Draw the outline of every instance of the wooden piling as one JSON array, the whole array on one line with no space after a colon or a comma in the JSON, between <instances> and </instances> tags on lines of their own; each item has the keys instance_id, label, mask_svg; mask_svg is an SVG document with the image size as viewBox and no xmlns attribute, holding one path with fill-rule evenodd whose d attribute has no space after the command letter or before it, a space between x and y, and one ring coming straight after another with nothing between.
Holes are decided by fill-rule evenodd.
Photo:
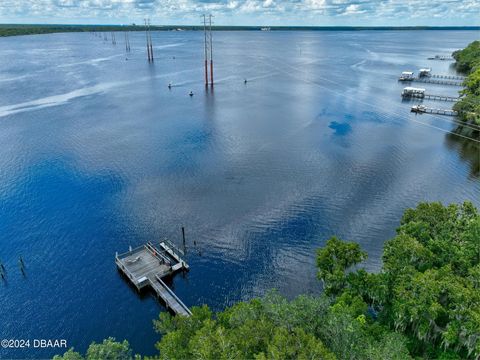
<instances>
[{"instance_id":1,"label":"wooden piling","mask_svg":"<svg viewBox=\"0 0 480 360\"><path fill-rule=\"evenodd\" d=\"M185 233L185 229L182 225L182 233L183 247L183 251L185 255L186 253L186 244Z\"/></svg>"}]
</instances>

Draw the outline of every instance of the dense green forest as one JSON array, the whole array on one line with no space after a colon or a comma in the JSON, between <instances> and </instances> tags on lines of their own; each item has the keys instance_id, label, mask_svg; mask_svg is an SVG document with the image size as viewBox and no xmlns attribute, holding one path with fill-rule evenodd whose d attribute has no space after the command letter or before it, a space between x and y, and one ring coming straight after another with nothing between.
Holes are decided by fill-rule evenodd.
<instances>
[{"instance_id":1,"label":"dense green forest","mask_svg":"<svg viewBox=\"0 0 480 360\"><path fill-rule=\"evenodd\" d=\"M452 54L456 61L456 66L459 71L467 74L467 78L464 82L465 89L461 91L462 97L454 106L454 110L458 111L460 119L468 126L460 126L456 131L470 137L479 138L479 130L474 130L475 127L480 127L480 41L475 41L470 44L465 49L457 51Z\"/></svg>"},{"instance_id":2,"label":"dense green forest","mask_svg":"<svg viewBox=\"0 0 480 360\"><path fill-rule=\"evenodd\" d=\"M20 24L17 25L12 24L0 24L0 37L4 36L30 35L39 34L57 33L76 32L96 32L127 31L144 31L144 26L130 25L125 26L115 25L50 25ZM152 27L153 30L163 30L163 27Z\"/></svg>"},{"instance_id":3,"label":"dense green forest","mask_svg":"<svg viewBox=\"0 0 480 360\"><path fill-rule=\"evenodd\" d=\"M480 355L480 213L471 203L445 206L439 203L420 203L416 209L406 209L395 236L384 244L382 269L376 273L366 272L361 265L368 255L354 242L345 242L333 236L317 254L318 278L324 285L324 294L316 296L300 296L290 302L274 291L262 298L239 303L219 313L213 313L207 306L193 307L191 317L172 316L168 313L161 313L159 319L154 322L155 329L163 336L156 346L160 353L154 358L167 359L376 359L478 359ZM92 343L84 357L72 349L54 359L128 359L141 356L133 355L128 343L108 339L100 344Z\"/></svg>"}]
</instances>

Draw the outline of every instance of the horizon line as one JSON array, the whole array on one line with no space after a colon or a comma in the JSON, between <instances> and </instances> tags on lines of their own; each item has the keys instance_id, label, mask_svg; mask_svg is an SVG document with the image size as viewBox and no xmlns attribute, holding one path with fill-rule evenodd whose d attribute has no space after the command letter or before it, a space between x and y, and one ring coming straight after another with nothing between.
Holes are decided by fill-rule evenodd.
<instances>
[{"instance_id":1,"label":"horizon line","mask_svg":"<svg viewBox=\"0 0 480 360\"><path fill-rule=\"evenodd\" d=\"M212 25L212 28L258 28L281 29L307 29L311 28L316 29L347 28L358 29L428 29L463 29L480 30L480 25L406 25L373 25L371 26L353 25L275 25L257 25ZM72 24L68 23L0 23L0 27L5 26L64 26L68 27L72 26L93 27L144 27L145 25L132 22L128 24L94 24L76 23ZM183 27L192 28L203 27L203 25L181 24L164 24L162 25L150 24L151 27L166 28L179 28Z\"/></svg>"}]
</instances>

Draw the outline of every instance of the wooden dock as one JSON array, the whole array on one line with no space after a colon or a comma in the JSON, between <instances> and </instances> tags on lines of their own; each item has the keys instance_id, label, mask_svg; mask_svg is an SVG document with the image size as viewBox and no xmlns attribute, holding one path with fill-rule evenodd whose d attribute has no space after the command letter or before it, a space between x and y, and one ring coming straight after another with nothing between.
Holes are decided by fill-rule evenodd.
<instances>
[{"instance_id":1,"label":"wooden dock","mask_svg":"<svg viewBox=\"0 0 480 360\"><path fill-rule=\"evenodd\" d=\"M411 93L409 94L402 94L402 97L407 98L413 98L424 99L440 101L452 102L456 102L459 101L459 97L455 97L440 95L428 94L422 93L424 94L418 93Z\"/></svg>"},{"instance_id":2,"label":"wooden dock","mask_svg":"<svg viewBox=\"0 0 480 360\"><path fill-rule=\"evenodd\" d=\"M431 74L433 75L430 75L431 78L443 79L454 80L464 81L466 77L465 76L453 75Z\"/></svg>"},{"instance_id":3,"label":"wooden dock","mask_svg":"<svg viewBox=\"0 0 480 360\"><path fill-rule=\"evenodd\" d=\"M428 83L444 85L457 86L463 86L462 82L453 80L445 80L440 78L438 79L430 77L416 77L409 80L412 81L424 83Z\"/></svg>"},{"instance_id":4,"label":"wooden dock","mask_svg":"<svg viewBox=\"0 0 480 360\"><path fill-rule=\"evenodd\" d=\"M426 59L431 60L448 61L452 61L455 59L452 56L448 55L434 55L436 56L429 57Z\"/></svg>"},{"instance_id":5,"label":"wooden dock","mask_svg":"<svg viewBox=\"0 0 480 360\"><path fill-rule=\"evenodd\" d=\"M411 112L418 113L422 114L423 113L452 116L456 116L459 114L455 111L450 109L438 109L426 107L422 105L415 105L411 107Z\"/></svg>"},{"instance_id":6,"label":"wooden dock","mask_svg":"<svg viewBox=\"0 0 480 360\"><path fill-rule=\"evenodd\" d=\"M184 254L170 242L165 240L160 243L158 248L150 242L146 244L122 254L116 254L115 261L118 268L130 281L136 288L139 291L146 287L153 289L158 297L162 299L168 308L176 314L187 316L191 315L189 308L181 301L165 283L162 278L173 274L181 270L188 270L190 266L181 258Z\"/></svg>"}]
</instances>

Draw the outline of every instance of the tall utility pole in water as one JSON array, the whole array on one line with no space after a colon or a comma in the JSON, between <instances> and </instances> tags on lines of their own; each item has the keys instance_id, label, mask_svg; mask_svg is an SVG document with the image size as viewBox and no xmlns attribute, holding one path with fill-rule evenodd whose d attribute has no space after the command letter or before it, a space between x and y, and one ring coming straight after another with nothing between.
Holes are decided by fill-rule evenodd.
<instances>
[{"instance_id":1,"label":"tall utility pole in water","mask_svg":"<svg viewBox=\"0 0 480 360\"><path fill-rule=\"evenodd\" d=\"M212 87L214 83L213 76L213 53L212 30L212 15L209 15L209 23L207 27L207 16L203 14L204 28L204 48L205 64L204 62L205 70L205 84L208 88L209 83L208 64L210 61L210 84Z\"/></svg>"},{"instance_id":2,"label":"tall utility pole in water","mask_svg":"<svg viewBox=\"0 0 480 360\"><path fill-rule=\"evenodd\" d=\"M152 62L153 60L153 55L151 52L150 40L149 33L149 26L147 26L147 19L144 19L145 23L146 44L147 50L147 57L149 62ZM149 25L149 20L148 23Z\"/></svg>"},{"instance_id":3,"label":"tall utility pole in water","mask_svg":"<svg viewBox=\"0 0 480 360\"><path fill-rule=\"evenodd\" d=\"M151 61L153 62L154 60L153 50L153 46L151 34L150 25L150 19L148 19L148 30L150 46Z\"/></svg>"},{"instance_id":4,"label":"tall utility pole in water","mask_svg":"<svg viewBox=\"0 0 480 360\"><path fill-rule=\"evenodd\" d=\"M206 15L203 15L204 25L204 52L205 60L204 58L205 74L205 86L208 87L208 57L207 40L207 36L206 19Z\"/></svg>"},{"instance_id":5,"label":"tall utility pole in water","mask_svg":"<svg viewBox=\"0 0 480 360\"><path fill-rule=\"evenodd\" d=\"M211 85L213 88L214 83L213 70L213 49L212 30L212 16L210 13L209 18L209 33L210 53L210 69Z\"/></svg>"},{"instance_id":6,"label":"tall utility pole in water","mask_svg":"<svg viewBox=\"0 0 480 360\"><path fill-rule=\"evenodd\" d=\"M128 54L130 51L130 47L129 36L128 31L126 31L124 32L125 38L125 49Z\"/></svg>"}]
</instances>

